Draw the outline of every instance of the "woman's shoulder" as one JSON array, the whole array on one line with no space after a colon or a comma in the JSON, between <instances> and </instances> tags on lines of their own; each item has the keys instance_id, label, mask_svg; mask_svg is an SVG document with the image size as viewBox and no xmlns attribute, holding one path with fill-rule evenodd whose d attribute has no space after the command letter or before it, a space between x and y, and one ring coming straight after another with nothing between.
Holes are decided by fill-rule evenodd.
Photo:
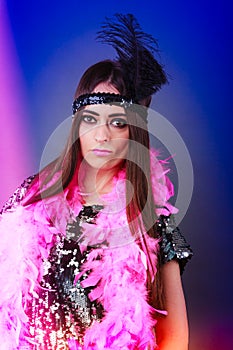
<instances>
[{"instance_id":1,"label":"woman's shoulder","mask_svg":"<svg viewBox=\"0 0 233 350\"><path fill-rule=\"evenodd\" d=\"M24 197L30 185L36 176L37 175L32 175L25 179L17 189L15 190L13 194L3 206L0 212L0 214L4 213L13 209L17 207Z\"/></svg>"},{"instance_id":2,"label":"woman's shoulder","mask_svg":"<svg viewBox=\"0 0 233 350\"><path fill-rule=\"evenodd\" d=\"M172 260L176 260L179 262L181 273L182 273L187 263L191 258L193 256L193 252L189 244L188 244L184 235L177 226L175 220L174 215L164 216L166 215L160 215L156 223L158 233L161 239L160 242L160 249L161 259L162 265Z\"/></svg>"}]
</instances>

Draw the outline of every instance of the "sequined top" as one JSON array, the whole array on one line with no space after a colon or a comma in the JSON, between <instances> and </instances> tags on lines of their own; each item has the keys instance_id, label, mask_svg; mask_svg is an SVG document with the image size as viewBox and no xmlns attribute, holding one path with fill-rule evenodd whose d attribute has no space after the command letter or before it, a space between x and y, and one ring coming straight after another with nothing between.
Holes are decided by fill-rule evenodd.
<instances>
[{"instance_id":1,"label":"sequined top","mask_svg":"<svg viewBox=\"0 0 233 350\"><path fill-rule=\"evenodd\" d=\"M30 327L29 331L36 344L31 345L30 349L35 350L69 350L68 339L75 339L81 346L85 330L95 321L100 322L104 314L104 310L101 304L95 301L91 302L88 295L92 288L82 288L81 281L87 277L88 273L83 275L79 280L75 281L75 277L81 270L82 265L85 261L92 248L88 247L82 254L79 245L77 241L82 232L82 224L87 223L94 226L96 218L103 207L96 205L96 206L84 206L75 221L67 223L66 236L58 234L56 238L56 242L50 252L48 259L43 262L44 272L38 296L34 298L27 312L30 320ZM160 251L162 264L174 259L178 261L182 272L185 265L192 255L192 250L175 224L174 218L161 215L156 223L156 230L159 237L161 237L160 246ZM10 211L22 200L28 187L34 178L30 177L19 187L3 208L2 212Z\"/></svg>"},{"instance_id":2,"label":"sequined top","mask_svg":"<svg viewBox=\"0 0 233 350\"><path fill-rule=\"evenodd\" d=\"M66 237L61 234L56 236L56 242L51 250L48 258L44 263L44 275L42 280L38 298L34 298L30 311L30 332L38 345L35 349L57 350L64 349L69 349L67 346L69 338L76 339L81 345L85 331L91 324L93 320L100 321L104 313L102 305L96 301L92 302L89 300L88 295L92 288L82 288L81 283L88 275L84 273L81 278L74 284L75 276L81 271L81 267L92 248L88 247L82 254L77 241L81 234L82 223L86 222L90 224L95 224L95 218L103 206L90 206L82 209L75 221L67 224Z\"/></svg>"}]
</instances>

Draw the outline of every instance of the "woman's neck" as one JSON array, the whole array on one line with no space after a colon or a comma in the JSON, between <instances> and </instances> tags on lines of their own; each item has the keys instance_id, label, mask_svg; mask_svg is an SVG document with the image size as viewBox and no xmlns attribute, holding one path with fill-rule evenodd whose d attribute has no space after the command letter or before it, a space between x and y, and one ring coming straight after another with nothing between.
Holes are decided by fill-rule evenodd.
<instances>
[{"instance_id":1,"label":"woman's neck","mask_svg":"<svg viewBox=\"0 0 233 350\"><path fill-rule=\"evenodd\" d=\"M97 169L90 167L88 164L85 168L85 173L82 183L80 187L86 205L100 204L100 205L104 204L101 196L108 193L112 192L113 182L113 178L119 173L119 168L103 169Z\"/></svg>"}]
</instances>

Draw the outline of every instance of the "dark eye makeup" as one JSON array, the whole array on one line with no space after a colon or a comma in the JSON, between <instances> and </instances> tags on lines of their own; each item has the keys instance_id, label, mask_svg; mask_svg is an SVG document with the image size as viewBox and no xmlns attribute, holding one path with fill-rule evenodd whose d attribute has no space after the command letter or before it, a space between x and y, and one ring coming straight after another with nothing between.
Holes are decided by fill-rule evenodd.
<instances>
[{"instance_id":1,"label":"dark eye makeup","mask_svg":"<svg viewBox=\"0 0 233 350\"><path fill-rule=\"evenodd\" d=\"M91 115L84 115L86 114L82 115L82 121L86 122L84 123L92 124L96 122L96 118Z\"/></svg>"},{"instance_id":2,"label":"dark eye makeup","mask_svg":"<svg viewBox=\"0 0 233 350\"><path fill-rule=\"evenodd\" d=\"M110 123L112 125L117 128L123 129L124 128L128 125L127 122L127 120L122 118L115 118L111 120Z\"/></svg>"},{"instance_id":3,"label":"dark eye makeup","mask_svg":"<svg viewBox=\"0 0 233 350\"><path fill-rule=\"evenodd\" d=\"M123 118L115 117L113 118L109 118L109 122L108 123L109 125L114 127L115 128L124 129L128 124L127 125L127 120ZM87 124L93 124L97 123L97 119L94 116L86 114L83 114L81 118L82 121Z\"/></svg>"}]
</instances>

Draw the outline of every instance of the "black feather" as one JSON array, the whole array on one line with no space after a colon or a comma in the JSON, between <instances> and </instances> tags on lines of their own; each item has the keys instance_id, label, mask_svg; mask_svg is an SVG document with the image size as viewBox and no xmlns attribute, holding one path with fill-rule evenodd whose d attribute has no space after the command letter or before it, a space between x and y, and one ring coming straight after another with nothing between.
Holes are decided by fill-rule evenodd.
<instances>
[{"instance_id":1,"label":"black feather","mask_svg":"<svg viewBox=\"0 0 233 350\"><path fill-rule=\"evenodd\" d=\"M102 25L102 29L97 34L97 40L103 43L111 45L117 51L117 60L120 63L124 73L124 79L127 91L127 97L132 99L134 102L138 102L158 91L163 84L167 83L167 78L162 66L155 58L153 54L158 53L158 45L156 39L151 35L143 32L135 17L131 14L116 14L114 19L106 18L106 22Z\"/></svg>"}]
</instances>

